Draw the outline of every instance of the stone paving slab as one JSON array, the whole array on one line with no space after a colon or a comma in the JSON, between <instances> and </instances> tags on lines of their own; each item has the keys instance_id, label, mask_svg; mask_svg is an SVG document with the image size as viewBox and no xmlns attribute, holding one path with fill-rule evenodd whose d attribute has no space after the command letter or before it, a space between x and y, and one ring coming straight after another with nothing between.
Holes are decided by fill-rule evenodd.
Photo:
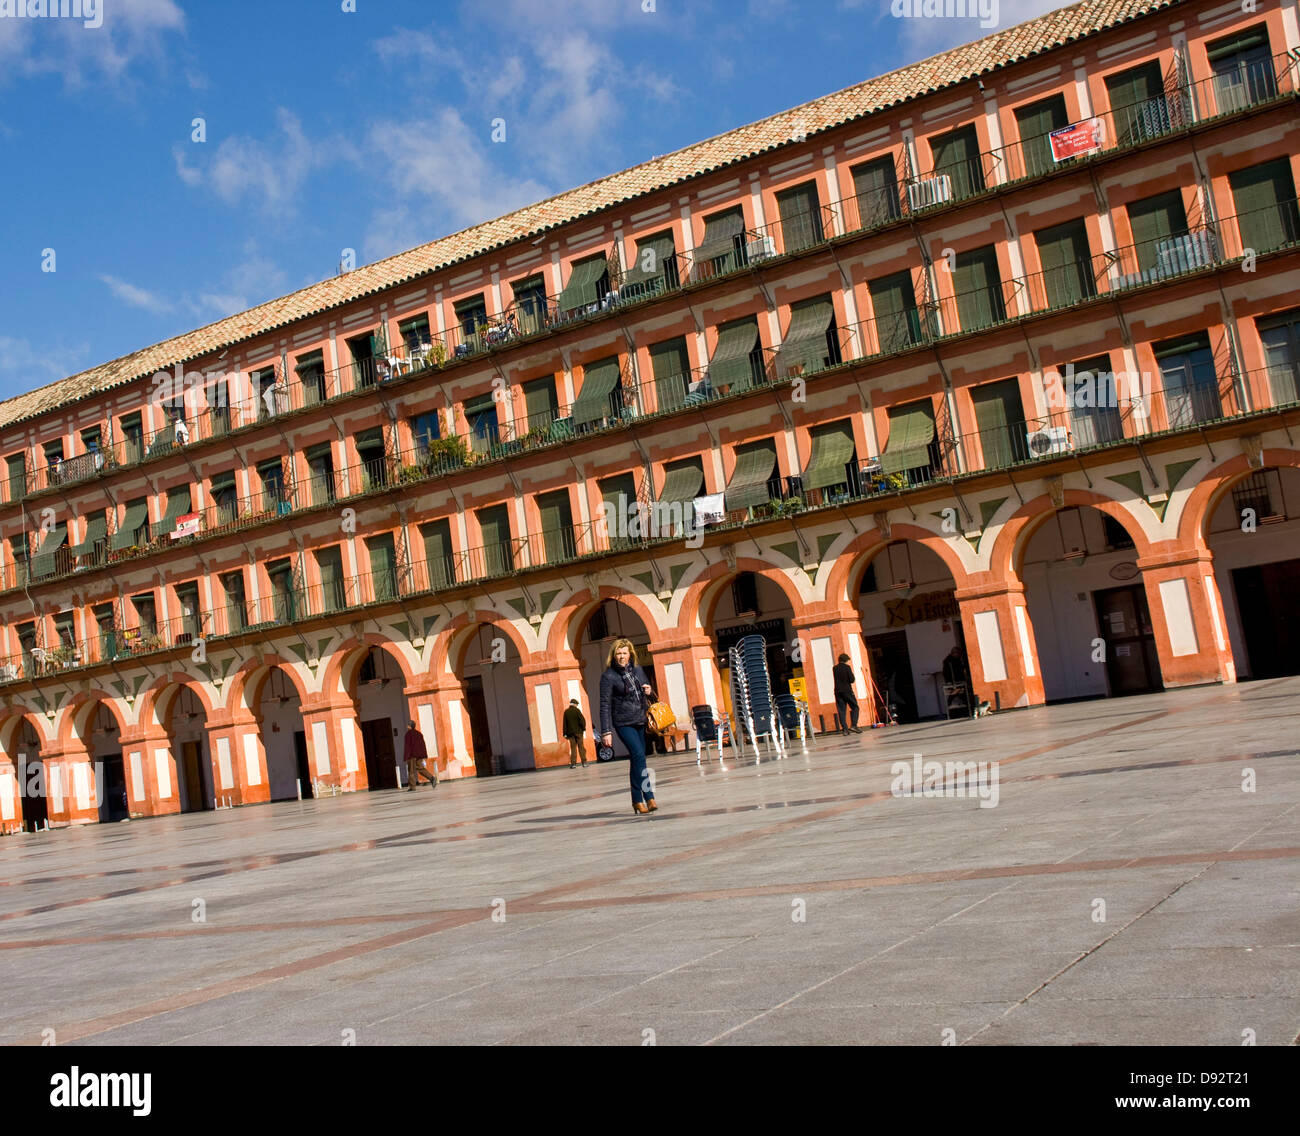
<instances>
[{"instance_id":1,"label":"stone paving slab","mask_svg":"<svg viewBox=\"0 0 1300 1136\"><path fill-rule=\"evenodd\" d=\"M657 1044L938 1044L945 1029L966 1044L1238 1044L1242 1028L1256 1029L1259 1044L1291 1044L1300 1027L1300 762L1294 705L1299 678L899 727L793 747L780 761L767 752L697 765L692 752L653 759L662 813L643 819L630 814L624 764L443 784L436 790L365 794L30 835L0 841L0 1043L36 1044L42 1029L95 1045L336 1044L347 1029L363 1044L641 1044L652 1030ZM977 800L891 796L892 763L923 760L999 762L998 807L981 809ZM1241 792L1243 768L1255 770L1256 792ZM194 899L206 904L206 923L192 921Z\"/></svg>"}]
</instances>

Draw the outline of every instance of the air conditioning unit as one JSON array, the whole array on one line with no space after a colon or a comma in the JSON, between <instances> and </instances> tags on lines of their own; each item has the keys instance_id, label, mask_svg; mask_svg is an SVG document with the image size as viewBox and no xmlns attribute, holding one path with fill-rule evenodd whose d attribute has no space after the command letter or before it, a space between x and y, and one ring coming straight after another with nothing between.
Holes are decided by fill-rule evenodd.
<instances>
[{"instance_id":1,"label":"air conditioning unit","mask_svg":"<svg viewBox=\"0 0 1300 1136\"><path fill-rule=\"evenodd\" d=\"M912 210L918 210L952 200L952 181L949 175L944 174L935 177L920 179L909 184L908 189L909 202Z\"/></svg>"},{"instance_id":2,"label":"air conditioning unit","mask_svg":"<svg viewBox=\"0 0 1300 1136\"><path fill-rule=\"evenodd\" d=\"M776 253L775 244L771 237L765 236L748 241L746 248L747 259L751 262L774 257Z\"/></svg>"},{"instance_id":3,"label":"air conditioning unit","mask_svg":"<svg viewBox=\"0 0 1300 1136\"><path fill-rule=\"evenodd\" d=\"M1030 456L1039 457L1057 453L1068 452L1070 448L1069 429L1065 427L1049 427L1027 432L1027 440Z\"/></svg>"}]
</instances>

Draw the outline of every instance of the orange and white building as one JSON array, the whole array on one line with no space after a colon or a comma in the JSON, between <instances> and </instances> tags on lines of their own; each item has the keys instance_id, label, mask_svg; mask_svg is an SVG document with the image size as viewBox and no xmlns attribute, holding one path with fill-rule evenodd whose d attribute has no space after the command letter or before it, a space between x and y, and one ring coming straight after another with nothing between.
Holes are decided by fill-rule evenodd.
<instances>
[{"instance_id":1,"label":"orange and white building","mask_svg":"<svg viewBox=\"0 0 1300 1136\"><path fill-rule=\"evenodd\" d=\"M444 775L456 777L568 763L558 719L573 696L587 715L608 641L623 633L645 650L661 697L682 717L726 703L726 647L742 634L763 633L777 682L801 677L815 720L834 717L830 670L841 651L911 719L943 715L942 659L963 644L975 695L998 708L1295 673L1300 624L1300 114L1300 24L1295 3L1087 1L292 294L0 404L0 829L84 823L395 785L405 720L417 720Z\"/></svg>"}]
</instances>

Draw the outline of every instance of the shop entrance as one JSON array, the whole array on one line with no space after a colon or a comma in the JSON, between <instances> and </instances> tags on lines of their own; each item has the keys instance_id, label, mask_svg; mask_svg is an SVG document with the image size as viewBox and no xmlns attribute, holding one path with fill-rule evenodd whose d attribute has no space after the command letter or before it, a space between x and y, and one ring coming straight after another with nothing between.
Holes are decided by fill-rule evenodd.
<instances>
[{"instance_id":1,"label":"shop entrance","mask_svg":"<svg viewBox=\"0 0 1300 1136\"><path fill-rule=\"evenodd\" d=\"M1163 689L1155 638L1144 587L1140 585L1101 590L1094 593L1097 621L1101 637L1105 640L1107 677L1111 696L1149 693Z\"/></svg>"},{"instance_id":2,"label":"shop entrance","mask_svg":"<svg viewBox=\"0 0 1300 1136\"><path fill-rule=\"evenodd\" d=\"M877 687L877 693L857 691L861 703L868 697L876 697L875 716L877 721L888 722L890 717L883 702L888 702L894 717L900 723L918 722L917 700L906 633L901 631L864 637L870 673Z\"/></svg>"},{"instance_id":3,"label":"shop entrance","mask_svg":"<svg viewBox=\"0 0 1300 1136\"><path fill-rule=\"evenodd\" d=\"M493 766L489 722L483 680L480 674L466 677L464 684L465 708L469 719L473 760L479 777L490 776L500 771Z\"/></svg>"},{"instance_id":4,"label":"shop entrance","mask_svg":"<svg viewBox=\"0 0 1300 1136\"><path fill-rule=\"evenodd\" d=\"M1300 673L1300 606L1296 598L1300 593L1300 559L1233 569L1232 577L1252 678L1263 679Z\"/></svg>"},{"instance_id":5,"label":"shop entrance","mask_svg":"<svg viewBox=\"0 0 1300 1136\"><path fill-rule=\"evenodd\" d=\"M394 745L392 721L388 718L360 722L369 789L374 790L399 788Z\"/></svg>"}]
</instances>

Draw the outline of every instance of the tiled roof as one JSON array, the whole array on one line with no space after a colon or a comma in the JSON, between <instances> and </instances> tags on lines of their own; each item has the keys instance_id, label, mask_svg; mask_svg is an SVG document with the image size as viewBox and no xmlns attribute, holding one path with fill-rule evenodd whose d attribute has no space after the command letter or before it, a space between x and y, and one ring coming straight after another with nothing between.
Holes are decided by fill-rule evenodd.
<instances>
[{"instance_id":1,"label":"tiled roof","mask_svg":"<svg viewBox=\"0 0 1300 1136\"><path fill-rule=\"evenodd\" d=\"M796 133L810 135L1011 64L1186 0L1085 0L919 62L571 190L506 215L330 279L0 403L1 428L108 389L211 354L270 331L626 201L662 189L789 143Z\"/></svg>"}]
</instances>

